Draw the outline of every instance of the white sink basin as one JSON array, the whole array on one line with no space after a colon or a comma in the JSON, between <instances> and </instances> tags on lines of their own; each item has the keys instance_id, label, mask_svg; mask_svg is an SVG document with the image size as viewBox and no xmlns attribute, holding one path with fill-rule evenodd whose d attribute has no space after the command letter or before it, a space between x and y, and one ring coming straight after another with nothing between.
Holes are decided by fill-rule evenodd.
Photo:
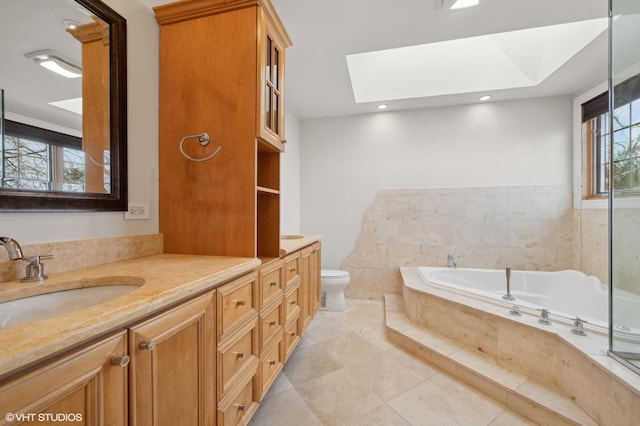
<instances>
[{"instance_id":1,"label":"white sink basin","mask_svg":"<svg viewBox=\"0 0 640 426\"><path fill-rule=\"evenodd\" d=\"M50 293L36 295L0 303L0 328L5 328L53 317L62 314L86 308L124 295L140 287L139 285L116 285L118 284L62 290Z\"/></svg>"}]
</instances>

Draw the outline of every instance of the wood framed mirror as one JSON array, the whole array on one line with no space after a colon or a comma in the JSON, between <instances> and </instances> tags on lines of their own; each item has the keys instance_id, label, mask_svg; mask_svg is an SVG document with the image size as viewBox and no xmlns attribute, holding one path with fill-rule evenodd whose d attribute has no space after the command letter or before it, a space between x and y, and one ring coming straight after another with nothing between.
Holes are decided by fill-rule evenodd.
<instances>
[{"instance_id":1,"label":"wood framed mirror","mask_svg":"<svg viewBox=\"0 0 640 426\"><path fill-rule=\"evenodd\" d=\"M3 64L0 68L0 99L2 144L0 148L0 211L123 211L127 209L127 86L126 20L100 0L8 0L0 3L0 31L9 31L0 35L5 40L13 40L0 49ZM51 72L51 67L70 73L64 76Z\"/></svg>"}]
</instances>

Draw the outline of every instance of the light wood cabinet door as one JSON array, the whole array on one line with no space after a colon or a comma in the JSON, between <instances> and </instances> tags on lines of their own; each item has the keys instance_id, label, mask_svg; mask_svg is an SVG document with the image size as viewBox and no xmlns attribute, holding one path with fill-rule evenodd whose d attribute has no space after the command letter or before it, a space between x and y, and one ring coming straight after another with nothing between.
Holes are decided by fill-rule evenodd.
<instances>
[{"instance_id":1,"label":"light wood cabinet door","mask_svg":"<svg viewBox=\"0 0 640 426\"><path fill-rule=\"evenodd\" d=\"M215 305L215 293L211 292L192 300L130 328L129 339L131 363L130 397L131 407L130 424L140 426L161 425L180 426L215 425L215 341L214 337Z\"/></svg>"},{"instance_id":2,"label":"light wood cabinet door","mask_svg":"<svg viewBox=\"0 0 640 426\"><path fill-rule=\"evenodd\" d=\"M305 330L319 308L320 302L320 243L318 242L306 248L301 251L301 275L302 279L301 286L302 301L301 304L302 330Z\"/></svg>"},{"instance_id":3,"label":"light wood cabinet door","mask_svg":"<svg viewBox=\"0 0 640 426\"><path fill-rule=\"evenodd\" d=\"M127 425L127 353L126 330L102 339L84 348L73 351L57 359L44 364L16 377L0 382L0 424L36 423L40 425L76 424L83 425L106 425L110 426Z\"/></svg>"},{"instance_id":4,"label":"light wood cabinet door","mask_svg":"<svg viewBox=\"0 0 640 426\"><path fill-rule=\"evenodd\" d=\"M271 6L265 2L264 6L258 9L259 30L262 36L258 41L259 64L258 73L258 114L259 119L258 123L257 136L264 141L280 151L284 151L284 84L285 50L291 43L284 29L281 25L274 12L270 13Z\"/></svg>"}]
</instances>

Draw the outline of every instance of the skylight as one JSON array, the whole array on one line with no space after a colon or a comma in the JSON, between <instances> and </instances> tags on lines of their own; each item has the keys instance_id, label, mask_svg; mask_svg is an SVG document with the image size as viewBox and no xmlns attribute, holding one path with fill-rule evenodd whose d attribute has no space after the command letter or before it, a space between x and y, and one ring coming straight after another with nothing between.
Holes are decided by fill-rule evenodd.
<instances>
[{"instance_id":1,"label":"skylight","mask_svg":"<svg viewBox=\"0 0 640 426\"><path fill-rule=\"evenodd\" d=\"M346 57L356 103L394 100L535 86L541 83L608 28L607 18L597 19L454 40L350 55Z\"/></svg>"}]
</instances>

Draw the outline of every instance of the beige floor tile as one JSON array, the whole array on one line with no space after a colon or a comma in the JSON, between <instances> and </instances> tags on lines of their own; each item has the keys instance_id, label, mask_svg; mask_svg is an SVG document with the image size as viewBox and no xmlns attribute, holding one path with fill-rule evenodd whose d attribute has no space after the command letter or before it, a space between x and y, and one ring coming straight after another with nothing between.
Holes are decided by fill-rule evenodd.
<instances>
[{"instance_id":1,"label":"beige floor tile","mask_svg":"<svg viewBox=\"0 0 640 426\"><path fill-rule=\"evenodd\" d=\"M386 404L384 404L367 413L361 417L347 424L347 426L412 426L406 420Z\"/></svg>"},{"instance_id":2,"label":"beige floor tile","mask_svg":"<svg viewBox=\"0 0 640 426\"><path fill-rule=\"evenodd\" d=\"M384 403L369 387L347 369L341 369L296 386L300 394L314 412L323 425L341 425L357 419Z\"/></svg>"},{"instance_id":3,"label":"beige floor tile","mask_svg":"<svg viewBox=\"0 0 640 426\"><path fill-rule=\"evenodd\" d=\"M423 377L428 378L433 376L439 373L439 370L433 366L427 363L421 358L402 348L398 347L394 347L385 351L386 354L406 366L410 368Z\"/></svg>"},{"instance_id":4,"label":"beige floor tile","mask_svg":"<svg viewBox=\"0 0 640 426\"><path fill-rule=\"evenodd\" d=\"M322 426L322 424L296 390L291 388L263 401L249 424L252 426L292 426L296 425L313 426Z\"/></svg>"},{"instance_id":5,"label":"beige floor tile","mask_svg":"<svg viewBox=\"0 0 640 426\"><path fill-rule=\"evenodd\" d=\"M365 361L359 366L351 369L352 373L359 378L363 385L368 387L385 402L405 392L426 380L429 376L423 376L409 367L404 365L385 353L382 353Z\"/></svg>"},{"instance_id":6,"label":"beige floor tile","mask_svg":"<svg viewBox=\"0 0 640 426\"><path fill-rule=\"evenodd\" d=\"M443 391L455 396L456 400L464 404L472 407L487 417L494 418L500 414L504 409L503 405L470 387L465 385L464 383L445 374L437 374L430 380Z\"/></svg>"},{"instance_id":7,"label":"beige floor tile","mask_svg":"<svg viewBox=\"0 0 640 426\"><path fill-rule=\"evenodd\" d=\"M412 425L447 425L486 426L493 420L474 407L461 400L448 388L443 390L441 385L429 379L407 392L388 402L388 405L401 415Z\"/></svg>"},{"instance_id":8,"label":"beige floor tile","mask_svg":"<svg viewBox=\"0 0 640 426\"><path fill-rule=\"evenodd\" d=\"M265 396L264 396L263 400L274 396L282 392L293 388L293 386L284 373L280 372L276 379Z\"/></svg>"},{"instance_id":9,"label":"beige floor tile","mask_svg":"<svg viewBox=\"0 0 640 426\"><path fill-rule=\"evenodd\" d=\"M395 347L391 340L387 337L385 328L382 324L360 335L363 338L368 342L377 348L384 351L389 349Z\"/></svg>"},{"instance_id":10,"label":"beige floor tile","mask_svg":"<svg viewBox=\"0 0 640 426\"><path fill-rule=\"evenodd\" d=\"M328 354L326 350L319 345L313 345L306 347L296 349L286 363L283 370L289 381L295 386L309 381L342 368L342 365L335 360Z\"/></svg>"},{"instance_id":11,"label":"beige floor tile","mask_svg":"<svg viewBox=\"0 0 640 426\"><path fill-rule=\"evenodd\" d=\"M323 348L339 363L344 366L355 367L359 366L369 358L383 352L360 336L353 333L348 333L327 341L322 344Z\"/></svg>"}]
</instances>

